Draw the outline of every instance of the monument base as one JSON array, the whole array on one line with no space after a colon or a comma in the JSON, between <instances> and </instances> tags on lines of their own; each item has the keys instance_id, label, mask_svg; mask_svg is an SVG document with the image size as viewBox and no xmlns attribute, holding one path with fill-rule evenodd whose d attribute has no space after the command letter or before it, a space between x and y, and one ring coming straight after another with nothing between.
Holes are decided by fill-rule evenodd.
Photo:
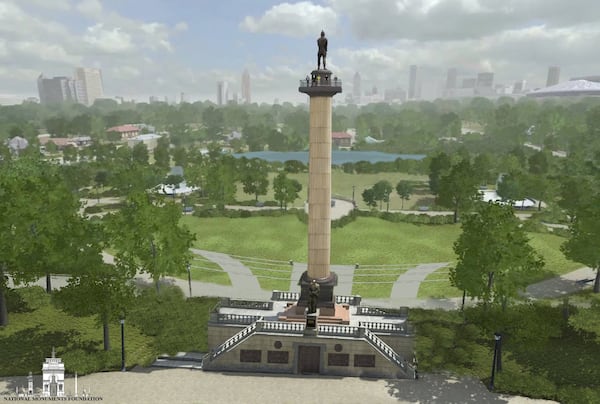
<instances>
[{"instance_id":1,"label":"monument base","mask_svg":"<svg viewBox=\"0 0 600 404\"><path fill-rule=\"evenodd\" d=\"M319 324L335 324L350 325L350 306L347 304L335 304L332 312L328 312L324 313L322 309L318 309L318 314L317 316ZM278 313L278 320L288 322L303 322L308 320L308 315L306 313L306 305L302 308L298 307L297 304L290 304L283 312Z\"/></svg>"},{"instance_id":2,"label":"monument base","mask_svg":"<svg viewBox=\"0 0 600 404\"><path fill-rule=\"evenodd\" d=\"M315 279L320 288L317 304L317 306L320 310L320 314L326 316L331 316L335 315L335 298L333 293L333 289L337 284L337 275L333 272L331 272L327 278ZM304 271L299 281L299 284L301 288L300 295L297 305L297 314L304 315L305 310L308 306L309 298L309 288L313 279L309 278L308 271Z\"/></svg>"}]
</instances>

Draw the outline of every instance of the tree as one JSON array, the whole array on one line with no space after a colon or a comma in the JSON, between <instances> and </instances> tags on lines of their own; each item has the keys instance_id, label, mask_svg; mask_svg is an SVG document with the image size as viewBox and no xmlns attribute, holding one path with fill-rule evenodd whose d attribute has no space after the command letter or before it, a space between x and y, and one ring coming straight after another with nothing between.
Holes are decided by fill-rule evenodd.
<instances>
[{"instance_id":1,"label":"tree","mask_svg":"<svg viewBox=\"0 0 600 404\"><path fill-rule=\"evenodd\" d=\"M76 147L72 145L67 145L63 150L63 160L70 163L72 162L76 162L78 158L78 151Z\"/></svg>"},{"instance_id":2,"label":"tree","mask_svg":"<svg viewBox=\"0 0 600 404\"><path fill-rule=\"evenodd\" d=\"M374 208L377 206L377 202L375 194L373 188L363 189L362 196L363 200L366 204L368 206L372 208Z\"/></svg>"},{"instance_id":3,"label":"tree","mask_svg":"<svg viewBox=\"0 0 600 404\"><path fill-rule=\"evenodd\" d=\"M269 183L268 178L268 164L263 160L254 158L250 160L245 159L240 161L240 167L239 169L244 193L254 195L257 202L258 200L258 195L266 195Z\"/></svg>"},{"instance_id":4,"label":"tree","mask_svg":"<svg viewBox=\"0 0 600 404\"><path fill-rule=\"evenodd\" d=\"M543 261L528 243L528 238L511 206L492 203L480 204L478 212L464 216L462 223L462 233L454 244L454 251L458 256L456 266L450 269L450 280L452 285L463 291L463 304L465 295L478 298L487 303L492 301L500 302L505 306L508 298L516 297L518 290L525 287L529 276L543 268Z\"/></svg>"},{"instance_id":5,"label":"tree","mask_svg":"<svg viewBox=\"0 0 600 404\"><path fill-rule=\"evenodd\" d=\"M170 166L169 140L165 137L161 137L158 141L156 146L153 152L155 162L154 165L164 170L168 170Z\"/></svg>"},{"instance_id":6,"label":"tree","mask_svg":"<svg viewBox=\"0 0 600 404\"><path fill-rule=\"evenodd\" d=\"M389 210L389 197L392 192L393 188L389 181L385 180L381 180L376 183L372 188L375 196L375 200L380 202L380 210L382 210L382 206L384 202L387 203L387 210Z\"/></svg>"},{"instance_id":7,"label":"tree","mask_svg":"<svg viewBox=\"0 0 600 404\"><path fill-rule=\"evenodd\" d=\"M10 275L15 285L30 283L46 275L47 291L51 292L50 273L73 274L99 256L100 250L95 229L92 224L79 215L79 201L66 184L57 167L38 160L21 158L1 163L0 177L0 237L3 241L0 245L0 325L6 325L8 321L5 297L7 286L5 275Z\"/></svg>"},{"instance_id":8,"label":"tree","mask_svg":"<svg viewBox=\"0 0 600 404\"><path fill-rule=\"evenodd\" d=\"M133 299L135 289L132 280L136 273L124 272L122 267L115 266L102 263L93 268L87 267L84 273L70 278L65 286L55 294L54 300L60 308L75 316L89 316L94 315L98 316L98 321L103 328L104 351L110 350L109 333L109 323L122 318Z\"/></svg>"},{"instance_id":9,"label":"tree","mask_svg":"<svg viewBox=\"0 0 600 404\"><path fill-rule=\"evenodd\" d=\"M135 192L128 196L125 206L118 213L107 216L106 223L112 246L117 250L116 256L116 265L127 273L139 271L150 275L158 292L159 288L159 281L162 276L183 272L192 256L189 249L195 237L186 227L178 224L182 214L180 205L167 201L153 202L145 192Z\"/></svg>"},{"instance_id":10,"label":"tree","mask_svg":"<svg viewBox=\"0 0 600 404\"><path fill-rule=\"evenodd\" d=\"M286 172L281 172L273 179L274 199L280 203L280 208L287 210L287 205L294 202L298 197L299 193L302 189L302 186L297 180L288 178Z\"/></svg>"},{"instance_id":11,"label":"tree","mask_svg":"<svg viewBox=\"0 0 600 404\"><path fill-rule=\"evenodd\" d=\"M186 151L185 147L181 146L177 146L173 151L173 160L175 165L178 166L185 167L187 163L188 155L187 151Z\"/></svg>"},{"instance_id":12,"label":"tree","mask_svg":"<svg viewBox=\"0 0 600 404\"><path fill-rule=\"evenodd\" d=\"M148 165L149 158L149 154L147 146L142 142L137 142L134 146L131 152L131 156L133 161L134 162L141 165Z\"/></svg>"},{"instance_id":13,"label":"tree","mask_svg":"<svg viewBox=\"0 0 600 404\"><path fill-rule=\"evenodd\" d=\"M593 288L595 293L600 293L600 195L596 194L588 204L583 202L575 209L575 214L569 227L570 238L560 247L567 258L580 262L596 270L596 275Z\"/></svg>"},{"instance_id":14,"label":"tree","mask_svg":"<svg viewBox=\"0 0 600 404\"><path fill-rule=\"evenodd\" d=\"M401 209L403 209L403 204L405 200L409 200L413 190L412 184L408 181L399 181L397 185L396 186L396 191L401 200Z\"/></svg>"},{"instance_id":15,"label":"tree","mask_svg":"<svg viewBox=\"0 0 600 404\"><path fill-rule=\"evenodd\" d=\"M459 211L469 208L475 201L481 198L478 188L478 180L477 176L468 160L463 160L450 168L450 172L440 178L438 194L438 203L443 206L453 209L454 213L454 223L458 222Z\"/></svg>"},{"instance_id":16,"label":"tree","mask_svg":"<svg viewBox=\"0 0 600 404\"><path fill-rule=\"evenodd\" d=\"M439 185L441 177L446 174L452 165L450 158L447 154L442 152L436 156L431 159L429 166L429 185L431 192L435 195L437 195L439 191Z\"/></svg>"}]
</instances>

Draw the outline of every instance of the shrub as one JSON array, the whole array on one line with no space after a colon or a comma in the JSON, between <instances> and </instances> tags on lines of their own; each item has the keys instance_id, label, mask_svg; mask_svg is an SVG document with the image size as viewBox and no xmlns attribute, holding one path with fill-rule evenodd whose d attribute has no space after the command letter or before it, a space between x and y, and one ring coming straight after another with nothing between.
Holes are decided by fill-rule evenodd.
<instances>
[{"instance_id":1,"label":"shrub","mask_svg":"<svg viewBox=\"0 0 600 404\"><path fill-rule=\"evenodd\" d=\"M88 206L84 208L84 213L89 214L98 213L103 211L102 207L97 205L93 205L95 206Z\"/></svg>"}]
</instances>

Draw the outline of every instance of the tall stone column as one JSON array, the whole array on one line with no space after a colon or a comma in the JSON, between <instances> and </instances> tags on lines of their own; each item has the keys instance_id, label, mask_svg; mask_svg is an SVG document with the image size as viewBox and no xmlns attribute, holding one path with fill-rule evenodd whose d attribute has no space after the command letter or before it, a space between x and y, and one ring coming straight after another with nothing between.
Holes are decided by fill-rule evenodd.
<instances>
[{"instance_id":1,"label":"tall stone column","mask_svg":"<svg viewBox=\"0 0 600 404\"><path fill-rule=\"evenodd\" d=\"M308 269L303 274L299 282L301 289L301 295L297 305L300 312L305 309L308 299L308 288L312 280L316 280L320 287L318 305L323 315L332 315L335 311L335 301L333 289L337 284L337 275L330 271L331 197L331 145L332 97L336 94L342 92L341 81L332 76L332 72L324 69L311 71L310 76L305 80L300 81L299 91L310 96L309 168L308 203Z\"/></svg>"}]
</instances>

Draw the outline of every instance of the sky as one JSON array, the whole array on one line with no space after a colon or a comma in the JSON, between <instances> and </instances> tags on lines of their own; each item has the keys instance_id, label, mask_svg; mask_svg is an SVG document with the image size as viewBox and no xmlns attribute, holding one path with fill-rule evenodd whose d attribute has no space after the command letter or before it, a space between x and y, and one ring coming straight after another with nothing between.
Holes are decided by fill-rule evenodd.
<instances>
[{"instance_id":1,"label":"sky","mask_svg":"<svg viewBox=\"0 0 600 404\"><path fill-rule=\"evenodd\" d=\"M76 66L102 68L105 96L146 101L150 95L177 100L183 91L187 101L216 100L217 81L226 80L231 91L240 93L241 75L246 68L251 76L252 101L271 103L278 101L305 102L307 96L298 93L298 81L316 67L317 38L323 29L329 40L327 65L343 82L344 93L351 93L354 73L360 72L363 90L376 85L380 92L387 88L408 88L409 65L418 65L425 97L433 97L444 84L447 68L457 67L460 79L474 76L479 72L495 72L495 83L509 84L526 79L528 88L544 87L549 65L561 66L561 82L575 76L600 74L596 44L600 43L600 0L332 0L289 2L264 0L0 0L0 103L13 103L30 96L38 97L36 79L42 73L47 77L72 75Z\"/></svg>"}]
</instances>

